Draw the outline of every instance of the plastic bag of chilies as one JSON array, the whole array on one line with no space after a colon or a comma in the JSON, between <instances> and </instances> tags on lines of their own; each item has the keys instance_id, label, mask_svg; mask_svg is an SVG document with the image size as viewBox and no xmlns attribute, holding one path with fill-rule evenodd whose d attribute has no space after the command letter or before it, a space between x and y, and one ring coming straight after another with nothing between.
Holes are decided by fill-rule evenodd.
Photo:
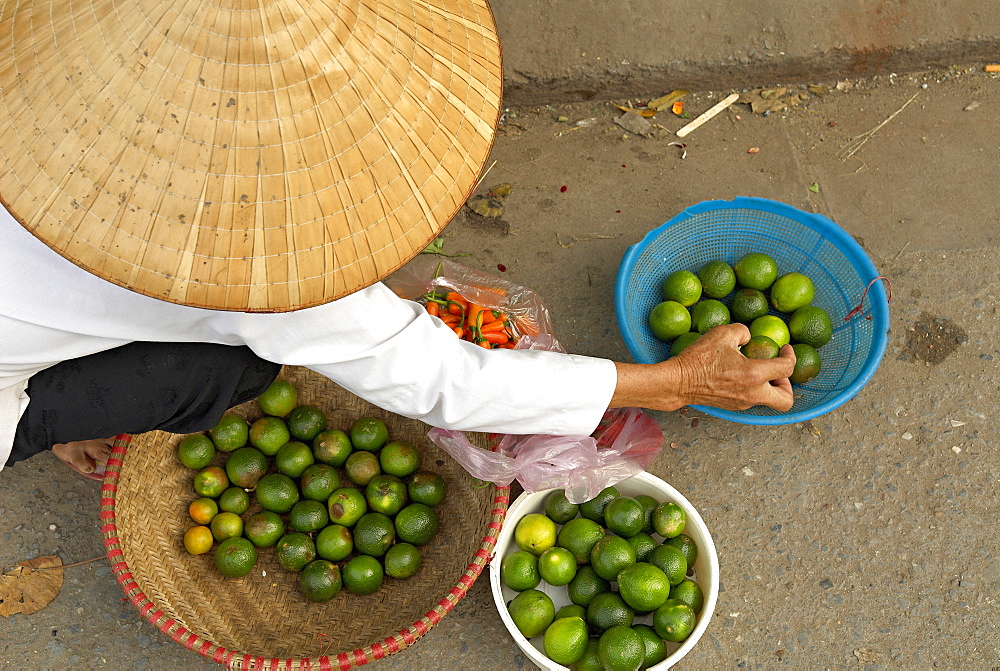
<instances>
[{"instance_id":1,"label":"plastic bag of chilies","mask_svg":"<svg viewBox=\"0 0 1000 671\"><path fill-rule=\"evenodd\" d=\"M588 436L517 435L510 434L490 436L498 441L493 452L475 446L464 432L433 428L428 434L429 439L453 456L473 477L507 486L516 479L527 493L554 488L564 488L569 502L580 503L596 496L600 491L647 469L661 449L664 438L659 425L639 408L607 410L595 432ZM401 297L417 301L430 291L453 291L485 308L503 311L508 315L519 338L514 349L539 349L565 352L556 339L548 312L537 293L502 279L448 260L421 255L385 281Z\"/></svg>"}]
</instances>

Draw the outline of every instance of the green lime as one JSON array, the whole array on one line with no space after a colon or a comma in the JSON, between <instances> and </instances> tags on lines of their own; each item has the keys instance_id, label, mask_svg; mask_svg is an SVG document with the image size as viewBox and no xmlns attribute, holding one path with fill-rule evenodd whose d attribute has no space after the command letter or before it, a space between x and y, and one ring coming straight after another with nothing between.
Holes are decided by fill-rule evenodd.
<instances>
[{"instance_id":1,"label":"green lime","mask_svg":"<svg viewBox=\"0 0 1000 671\"><path fill-rule=\"evenodd\" d=\"M375 512L368 512L361 517L356 524L353 531L355 549L359 552L374 557L382 557L396 540L396 533L393 520L383 513Z\"/></svg>"},{"instance_id":2,"label":"green lime","mask_svg":"<svg viewBox=\"0 0 1000 671\"><path fill-rule=\"evenodd\" d=\"M666 538L663 542L664 545L671 545L680 549L684 555L689 568L694 566L698 556L698 548L696 542L686 534L682 533L670 538Z\"/></svg>"},{"instance_id":3,"label":"green lime","mask_svg":"<svg viewBox=\"0 0 1000 671\"><path fill-rule=\"evenodd\" d=\"M401 511L408 501L407 487L400 478L393 475L380 474L373 477L366 486L365 495L370 510L392 516Z\"/></svg>"},{"instance_id":4,"label":"green lime","mask_svg":"<svg viewBox=\"0 0 1000 671\"><path fill-rule=\"evenodd\" d=\"M648 324L654 336L663 342L670 342L679 336L690 331L692 323L691 314L687 308L675 301L664 301L656 305L651 311L648 318Z\"/></svg>"},{"instance_id":5,"label":"green lime","mask_svg":"<svg viewBox=\"0 0 1000 671\"><path fill-rule=\"evenodd\" d=\"M795 343L792 347L796 357L796 362L792 374L789 379L792 383L799 384L803 384L808 382L815 378L820 372L822 363L820 355L813 347L804 343Z\"/></svg>"},{"instance_id":6,"label":"green lime","mask_svg":"<svg viewBox=\"0 0 1000 671\"><path fill-rule=\"evenodd\" d=\"M704 597L703 592L699 584L691 579L686 578L676 585L672 586L670 593L670 598L679 600L689 605L697 616L700 612L704 604Z\"/></svg>"},{"instance_id":7,"label":"green lime","mask_svg":"<svg viewBox=\"0 0 1000 671\"><path fill-rule=\"evenodd\" d=\"M575 557L569 550L554 545L543 552L538 558L538 570L542 580L553 586L563 586L569 584L577 573L577 563Z\"/></svg>"},{"instance_id":8,"label":"green lime","mask_svg":"<svg viewBox=\"0 0 1000 671\"><path fill-rule=\"evenodd\" d=\"M290 440L290 433L284 420L278 417L264 416L254 421L249 427L249 443L268 456L274 456L282 446Z\"/></svg>"},{"instance_id":9,"label":"green lime","mask_svg":"<svg viewBox=\"0 0 1000 671\"><path fill-rule=\"evenodd\" d=\"M669 274L662 283L661 291L663 300L668 301L675 301L686 307L693 306L702 296L702 283L696 274L687 270L678 270Z\"/></svg>"},{"instance_id":10,"label":"green lime","mask_svg":"<svg viewBox=\"0 0 1000 671\"><path fill-rule=\"evenodd\" d=\"M348 480L360 487L367 486L372 479L381 472L377 456L373 452L361 451L354 451L347 459L344 466L345 473Z\"/></svg>"},{"instance_id":11,"label":"green lime","mask_svg":"<svg viewBox=\"0 0 1000 671\"><path fill-rule=\"evenodd\" d=\"M428 471L419 471L411 476L407 485L408 495L411 501L431 506L436 506L444 500L446 492L446 487L444 479L436 473Z\"/></svg>"},{"instance_id":12,"label":"green lime","mask_svg":"<svg viewBox=\"0 0 1000 671\"><path fill-rule=\"evenodd\" d=\"M832 322L827 312L821 307L808 305L800 308L793 313L789 319L788 324L791 341L806 344L817 349L829 342L832 337Z\"/></svg>"},{"instance_id":13,"label":"green lime","mask_svg":"<svg viewBox=\"0 0 1000 671\"><path fill-rule=\"evenodd\" d=\"M707 299L698 302L691 310L692 325L692 329L702 335L715 326L730 324L730 313L728 307L720 301L715 299Z\"/></svg>"},{"instance_id":14,"label":"green lime","mask_svg":"<svg viewBox=\"0 0 1000 671\"><path fill-rule=\"evenodd\" d=\"M812 280L806 275L796 272L792 272L779 277L770 288L770 298L772 307L781 312L788 313L793 313L800 308L809 305L814 298L815 290Z\"/></svg>"},{"instance_id":15,"label":"green lime","mask_svg":"<svg viewBox=\"0 0 1000 671\"><path fill-rule=\"evenodd\" d=\"M501 562L500 571L500 581L510 589L517 592L536 588L542 580L538 568L538 556L525 550L517 550L505 556Z\"/></svg>"},{"instance_id":16,"label":"green lime","mask_svg":"<svg viewBox=\"0 0 1000 671\"><path fill-rule=\"evenodd\" d=\"M258 483L255 493L258 502L262 508L281 514L288 513L299 500L299 490L294 481L286 475L279 473L271 473L263 477Z\"/></svg>"},{"instance_id":17,"label":"green lime","mask_svg":"<svg viewBox=\"0 0 1000 671\"><path fill-rule=\"evenodd\" d=\"M306 499L295 503L289 513L289 526L295 531L306 533L312 533L321 530L328 524L329 520L327 509L325 502Z\"/></svg>"},{"instance_id":18,"label":"green lime","mask_svg":"<svg viewBox=\"0 0 1000 671\"><path fill-rule=\"evenodd\" d=\"M588 564L578 567L576 575L567 586L567 595L571 602L580 606L587 607L597 595L611 591L611 583L599 576L592 566Z\"/></svg>"},{"instance_id":19,"label":"green lime","mask_svg":"<svg viewBox=\"0 0 1000 671\"><path fill-rule=\"evenodd\" d=\"M350 529L338 524L332 524L323 528L316 537L315 542L317 555L322 558L334 562L346 559L353 550L353 537Z\"/></svg>"},{"instance_id":20,"label":"green lime","mask_svg":"<svg viewBox=\"0 0 1000 671\"><path fill-rule=\"evenodd\" d=\"M353 449L348 435L343 430L332 429L321 432L313 441L312 445L315 461L339 468L343 466Z\"/></svg>"},{"instance_id":21,"label":"green lime","mask_svg":"<svg viewBox=\"0 0 1000 671\"><path fill-rule=\"evenodd\" d=\"M247 575L252 571L257 559L257 551L253 544L247 539L240 537L233 537L222 541L216 549L214 557L215 566L222 575L228 578L240 578Z\"/></svg>"},{"instance_id":22,"label":"green lime","mask_svg":"<svg viewBox=\"0 0 1000 671\"><path fill-rule=\"evenodd\" d=\"M341 487L333 492L327 502L328 514L331 522L352 528L367 511L367 502L363 493L356 489L348 487Z\"/></svg>"},{"instance_id":23,"label":"green lime","mask_svg":"<svg viewBox=\"0 0 1000 671\"><path fill-rule=\"evenodd\" d=\"M420 550L412 544L405 542L399 542L389 548L384 558L384 569L387 576L398 579L406 579L412 577L419 569L422 561Z\"/></svg>"},{"instance_id":24,"label":"green lime","mask_svg":"<svg viewBox=\"0 0 1000 671\"><path fill-rule=\"evenodd\" d=\"M281 379L276 379L257 397L256 401L262 412L268 415L279 417L286 417L297 405L297 390L291 382Z\"/></svg>"},{"instance_id":25,"label":"green lime","mask_svg":"<svg viewBox=\"0 0 1000 671\"><path fill-rule=\"evenodd\" d=\"M718 299L726 297L735 288L736 278L733 268L723 260L713 260L702 265L697 272L697 276L702 281L703 294L709 298Z\"/></svg>"},{"instance_id":26,"label":"green lime","mask_svg":"<svg viewBox=\"0 0 1000 671\"><path fill-rule=\"evenodd\" d=\"M261 451L253 447L241 447L232 452L228 457L225 464L225 469L230 482L239 487L249 489L255 488L260 479L268 472L268 459Z\"/></svg>"},{"instance_id":27,"label":"green lime","mask_svg":"<svg viewBox=\"0 0 1000 671\"><path fill-rule=\"evenodd\" d=\"M544 499L544 513L557 524L564 524L577 516L579 509L579 505L570 502L566 496L565 490L559 489L553 489Z\"/></svg>"},{"instance_id":28,"label":"green lime","mask_svg":"<svg viewBox=\"0 0 1000 671\"><path fill-rule=\"evenodd\" d=\"M766 296L762 291L750 288L743 288L736 291L733 297L730 307L731 317L734 322L749 324L755 319L768 314L769 304Z\"/></svg>"},{"instance_id":29,"label":"green lime","mask_svg":"<svg viewBox=\"0 0 1000 671\"><path fill-rule=\"evenodd\" d=\"M275 454L275 464L278 471L294 479L299 478L307 468L315 462L312 451L307 444L297 440L292 440L285 443Z\"/></svg>"},{"instance_id":30,"label":"green lime","mask_svg":"<svg viewBox=\"0 0 1000 671\"><path fill-rule=\"evenodd\" d=\"M587 607L587 621L595 632L603 632L615 626L623 626L630 627L633 623L635 615L634 609L627 604L618 592L610 591L597 594Z\"/></svg>"},{"instance_id":31,"label":"green lime","mask_svg":"<svg viewBox=\"0 0 1000 671\"><path fill-rule=\"evenodd\" d=\"M217 498L222 494L229 485L228 477L225 471L221 468L217 466L208 466L197 472L193 477L193 486L196 493L201 497Z\"/></svg>"},{"instance_id":32,"label":"green lime","mask_svg":"<svg viewBox=\"0 0 1000 671\"><path fill-rule=\"evenodd\" d=\"M670 596L671 584L666 574L659 568L653 564L642 562L638 562L622 569L617 577L617 587L622 597L629 606L640 612L646 612L653 611L664 603Z\"/></svg>"},{"instance_id":33,"label":"green lime","mask_svg":"<svg viewBox=\"0 0 1000 671\"><path fill-rule=\"evenodd\" d=\"M668 654L666 643L655 631L651 626L644 624L639 624L632 627L633 631L639 634L644 644L644 656L642 668L648 668L657 664L665 660Z\"/></svg>"},{"instance_id":34,"label":"green lime","mask_svg":"<svg viewBox=\"0 0 1000 671\"><path fill-rule=\"evenodd\" d=\"M683 532L686 521L686 514L683 508L674 502L664 502L657 506L653 513L652 518L654 529L659 535L665 538L671 538Z\"/></svg>"},{"instance_id":35,"label":"green lime","mask_svg":"<svg viewBox=\"0 0 1000 671\"><path fill-rule=\"evenodd\" d=\"M645 654L645 645L641 636L629 626L619 625L606 630L600 637L598 643L598 657L604 671L637 671L642 666Z\"/></svg>"},{"instance_id":36,"label":"green lime","mask_svg":"<svg viewBox=\"0 0 1000 671\"><path fill-rule=\"evenodd\" d=\"M252 514L244 524L244 534L257 548L274 547L284 534L285 530L284 522L278 514L271 511L263 510Z\"/></svg>"},{"instance_id":37,"label":"green lime","mask_svg":"<svg viewBox=\"0 0 1000 671\"><path fill-rule=\"evenodd\" d=\"M373 417L363 417L356 420L350 428L350 437L353 447L357 450L362 450L370 452L376 452L384 446L388 439L388 428L381 419Z\"/></svg>"},{"instance_id":38,"label":"green lime","mask_svg":"<svg viewBox=\"0 0 1000 671\"><path fill-rule=\"evenodd\" d=\"M739 286L761 291L768 289L778 276L778 265L772 257L763 253L753 252L745 255L739 259L733 267L736 279Z\"/></svg>"},{"instance_id":39,"label":"green lime","mask_svg":"<svg viewBox=\"0 0 1000 671\"><path fill-rule=\"evenodd\" d=\"M342 580L339 567L329 561L323 559L319 559L311 562L303 568L299 576L299 588L303 595L312 602L320 603L329 601L339 593L342 587Z\"/></svg>"},{"instance_id":40,"label":"green lime","mask_svg":"<svg viewBox=\"0 0 1000 671\"><path fill-rule=\"evenodd\" d=\"M571 616L554 620L546 629L543 636L543 650L546 656L554 662L566 666L573 664L585 655L589 638L587 625L583 618Z\"/></svg>"},{"instance_id":41,"label":"green lime","mask_svg":"<svg viewBox=\"0 0 1000 671\"><path fill-rule=\"evenodd\" d=\"M416 472L420 464L420 457L417 448L409 442L403 441L390 441L384 445L378 453L379 461L382 472L401 478L405 478Z\"/></svg>"},{"instance_id":42,"label":"green lime","mask_svg":"<svg viewBox=\"0 0 1000 671\"><path fill-rule=\"evenodd\" d=\"M179 444L177 450L178 458L185 467L194 470L199 470L210 465L216 453L215 445L207 435L200 433L185 436Z\"/></svg>"},{"instance_id":43,"label":"green lime","mask_svg":"<svg viewBox=\"0 0 1000 671\"><path fill-rule=\"evenodd\" d=\"M316 550L314 542L307 534L299 532L291 532L282 537L275 546L275 556L278 563L282 568L291 571L300 571L316 558Z\"/></svg>"},{"instance_id":44,"label":"green lime","mask_svg":"<svg viewBox=\"0 0 1000 671\"><path fill-rule=\"evenodd\" d=\"M550 518L541 513L528 513L516 522L514 532L515 542L519 548L540 555L547 549L555 545L557 537L557 526Z\"/></svg>"},{"instance_id":45,"label":"green lime","mask_svg":"<svg viewBox=\"0 0 1000 671\"><path fill-rule=\"evenodd\" d=\"M345 564L342 570L342 577L344 588L356 595L367 595L376 592L382 585L384 581L384 570L382 564L374 557L362 554L354 557Z\"/></svg>"},{"instance_id":46,"label":"green lime","mask_svg":"<svg viewBox=\"0 0 1000 671\"><path fill-rule=\"evenodd\" d=\"M437 515L432 508L424 504L416 503L411 503L400 510L394 520L396 535L400 540L418 546L425 545L433 539L438 531L439 523Z\"/></svg>"},{"instance_id":47,"label":"green lime","mask_svg":"<svg viewBox=\"0 0 1000 671\"><path fill-rule=\"evenodd\" d=\"M666 603L654 611L653 618L653 626L656 633L666 641L675 642L682 642L690 635L694 628L696 621L696 616L692 608L688 604L676 599L668 599Z\"/></svg>"},{"instance_id":48,"label":"green lime","mask_svg":"<svg viewBox=\"0 0 1000 671\"><path fill-rule=\"evenodd\" d=\"M542 634L554 620L555 609L552 599L545 593L536 589L528 589L517 594L508 605L508 611L515 625L520 633L529 639Z\"/></svg>"},{"instance_id":49,"label":"green lime","mask_svg":"<svg viewBox=\"0 0 1000 671\"><path fill-rule=\"evenodd\" d=\"M635 550L627 539L612 535L608 535L596 542L591 551L591 564L599 576L609 581L615 581L620 571L636 562L636 555Z\"/></svg>"},{"instance_id":50,"label":"green lime","mask_svg":"<svg viewBox=\"0 0 1000 671\"><path fill-rule=\"evenodd\" d=\"M688 566L687 561L682 551L676 547L668 545L661 545L653 550L648 557L648 562L662 571L666 576L671 586L679 584L685 578Z\"/></svg>"},{"instance_id":51,"label":"green lime","mask_svg":"<svg viewBox=\"0 0 1000 671\"><path fill-rule=\"evenodd\" d=\"M586 618L586 609L584 606L576 604L568 604L558 609L555 614L555 619L557 620L566 617L578 617L585 620Z\"/></svg>"},{"instance_id":52,"label":"green lime","mask_svg":"<svg viewBox=\"0 0 1000 671\"><path fill-rule=\"evenodd\" d=\"M778 356L780 349L777 343L772 339L765 335L754 335L740 349L741 353L749 359L771 359Z\"/></svg>"},{"instance_id":53,"label":"green lime","mask_svg":"<svg viewBox=\"0 0 1000 671\"><path fill-rule=\"evenodd\" d=\"M651 535L641 530L640 532L628 538L630 543L636 551L636 557L638 562L645 561L649 555L659 544Z\"/></svg>"},{"instance_id":54,"label":"green lime","mask_svg":"<svg viewBox=\"0 0 1000 671\"><path fill-rule=\"evenodd\" d=\"M604 508L612 499L617 498L621 495L620 491L614 486L609 486L600 491L595 497L580 504L580 513L582 517L590 519L600 524L604 524Z\"/></svg>"},{"instance_id":55,"label":"green lime","mask_svg":"<svg viewBox=\"0 0 1000 671\"><path fill-rule=\"evenodd\" d=\"M766 315L756 319L748 325L751 337L761 335L768 337L780 347L790 342L790 337L787 325L782 318L774 315Z\"/></svg>"},{"instance_id":56,"label":"green lime","mask_svg":"<svg viewBox=\"0 0 1000 671\"><path fill-rule=\"evenodd\" d=\"M219 421L208 433L216 448L224 452L230 452L247 444L249 433L249 425L243 417L232 413L225 413Z\"/></svg>"},{"instance_id":57,"label":"green lime","mask_svg":"<svg viewBox=\"0 0 1000 671\"><path fill-rule=\"evenodd\" d=\"M557 544L571 551L576 558L578 564L585 564L590 562L590 554L593 547L598 541L606 535L605 529L595 521L584 517L578 517L567 521L557 532Z\"/></svg>"},{"instance_id":58,"label":"green lime","mask_svg":"<svg viewBox=\"0 0 1000 671\"><path fill-rule=\"evenodd\" d=\"M650 534L654 532L652 521L652 516L653 512L660 503L655 498L647 494L639 494L634 497L642 506L644 514L644 525L642 531Z\"/></svg>"},{"instance_id":59,"label":"green lime","mask_svg":"<svg viewBox=\"0 0 1000 671\"><path fill-rule=\"evenodd\" d=\"M240 487L229 487L220 495L218 503L220 510L241 515L248 510L251 502L250 496L246 490Z\"/></svg>"},{"instance_id":60,"label":"green lime","mask_svg":"<svg viewBox=\"0 0 1000 671\"><path fill-rule=\"evenodd\" d=\"M630 538L641 531L645 522L645 514L642 504L634 498L623 496L610 500L602 511L606 528L611 532L625 538Z\"/></svg>"},{"instance_id":61,"label":"green lime","mask_svg":"<svg viewBox=\"0 0 1000 671\"><path fill-rule=\"evenodd\" d=\"M333 467L324 463L314 463L303 471L299 481L300 490L304 498L325 503L333 492L340 486L340 480L337 470Z\"/></svg>"},{"instance_id":62,"label":"green lime","mask_svg":"<svg viewBox=\"0 0 1000 671\"><path fill-rule=\"evenodd\" d=\"M682 334L673 340L669 349L669 353L671 357L676 356L682 352L686 348L700 337L700 333L696 331L689 331L689 332Z\"/></svg>"},{"instance_id":63,"label":"green lime","mask_svg":"<svg viewBox=\"0 0 1000 671\"><path fill-rule=\"evenodd\" d=\"M571 667L572 671L603 671L598 653L599 649L599 639L595 638L589 638L587 648L583 656Z\"/></svg>"},{"instance_id":64,"label":"green lime","mask_svg":"<svg viewBox=\"0 0 1000 671\"><path fill-rule=\"evenodd\" d=\"M321 409L312 405L299 405L290 412L286 420L287 425L292 439L307 443L311 443L317 436L327 428L327 417Z\"/></svg>"}]
</instances>

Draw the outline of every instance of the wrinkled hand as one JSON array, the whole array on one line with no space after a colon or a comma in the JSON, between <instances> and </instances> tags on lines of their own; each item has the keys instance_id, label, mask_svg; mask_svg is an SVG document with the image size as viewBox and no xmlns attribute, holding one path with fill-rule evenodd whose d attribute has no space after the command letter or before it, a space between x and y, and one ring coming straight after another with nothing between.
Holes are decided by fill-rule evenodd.
<instances>
[{"instance_id":1,"label":"wrinkled hand","mask_svg":"<svg viewBox=\"0 0 1000 671\"><path fill-rule=\"evenodd\" d=\"M789 378L794 368L795 356L791 345L783 346L777 358L768 360L747 359L738 349L750 339L749 329L743 324L731 324L713 328L687 347L678 355L658 364L618 364L618 383L610 407L639 407L657 410L675 410L686 405L702 405L731 410L742 410L757 405L765 405L782 412L789 410L794 400Z\"/></svg>"}]
</instances>

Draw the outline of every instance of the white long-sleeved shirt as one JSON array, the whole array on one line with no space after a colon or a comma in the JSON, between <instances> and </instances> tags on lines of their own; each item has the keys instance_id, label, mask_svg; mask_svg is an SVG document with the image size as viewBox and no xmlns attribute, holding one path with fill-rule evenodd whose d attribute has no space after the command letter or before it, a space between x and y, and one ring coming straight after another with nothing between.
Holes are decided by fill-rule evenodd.
<instances>
[{"instance_id":1,"label":"white long-sleeved shirt","mask_svg":"<svg viewBox=\"0 0 1000 671\"><path fill-rule=\"evenodd\" d=\"M418 303L397 298L382 282L322 306L292 312L271 314L227 312L188 307L151 298L107 282L69 262L30 234L0 205L0 469L9 456L17 423L29 401L25 390L30 376L55 364L136 341L203 342L248 346L261 357L276 363L308 367L379 407L441 428L522 434L587 435L593 431L610 402L616 382L614 362L597 358L540 351L486 350L458 339L449 328L427 314Z\"/></svg>"}]
</instances>

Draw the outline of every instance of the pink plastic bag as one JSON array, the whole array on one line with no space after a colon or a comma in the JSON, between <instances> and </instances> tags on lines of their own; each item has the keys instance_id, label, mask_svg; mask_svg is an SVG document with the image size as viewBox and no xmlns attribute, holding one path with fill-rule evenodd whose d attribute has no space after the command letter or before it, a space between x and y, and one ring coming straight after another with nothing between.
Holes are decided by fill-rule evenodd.
<instances>
[{"instance_id":1,"label":"pink plastic bag","mask_svg":"<svg viewBox=\"0 0 1000 671\"><path fill-rule=\"evenodd\" d=\"M428 434L429 439L448 452L474 477L507 486L516 479L528 493L553 488L564 488L569 502L580 503L595 497L600 491L647 469L662 448L663 435L659 425L640 409L610 409L591 436L508 435L496 436L499 441L494 452L473 445L463 432L434 428ZM399 296L413 300L430 291L441 288L455 291L467 299L489 308L503 310L511 317L520 336L515 349L536 349L565 352L555 337L548 311L536 293L502 279L445 259L419 256L385 282Z\"/></svg>"}]
</instances>

